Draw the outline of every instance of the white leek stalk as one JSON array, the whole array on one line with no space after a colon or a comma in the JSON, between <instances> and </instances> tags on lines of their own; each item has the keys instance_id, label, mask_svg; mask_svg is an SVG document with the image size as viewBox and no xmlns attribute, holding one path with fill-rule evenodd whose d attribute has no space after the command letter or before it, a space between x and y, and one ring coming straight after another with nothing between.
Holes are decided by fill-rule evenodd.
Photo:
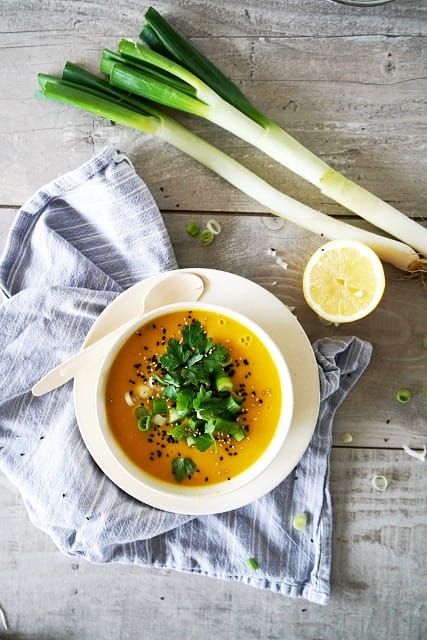
<instances>
[{"instance_id":1,"label":"white leek stalk","mask_svg":"<svg viewBox=\"0 0 427 640\"><path fill-rule=\"evenodd\" d=\"M427 229L382 200L334 170L255 108L234 83L178 33L168 23L154 8L150 6L145 15L146 23L140 35L155 52L128 40L122 40L118 48L123 56L161 69L184 81L194 89L191 110L174 102L173 96L168 97L167 92L168 79L164 78L165 90L163 97L153 99L169 106L189 111L206 118L252 144L289 169L315 185L324 194L388 233L408 244L427 259ZM150 98L149 92L138 94ZM110 80L115 83L113 76Z\"/></svg>"},{"instance_id":2,"label":"white leek stalk","mask_svg":"<svg viewBox=\"0 0 427 640\"><path fill-rule=\"evenodd\" d=\"M358 228L313 209L287 196L247 169L226 154L196 135L174 120L161 112L152 105L128 96L111 87L103 81L74 65L67 63L64 73L72 81L39 74L39 82L41 89L36 95L72 105L121 124L135 128L158 137L184 152L222 177L275 214L308 230L330 239L344 238L358 240L370 246L381 259L404 271L427 270L427 261L421 260L412 248L400 242Z\"/></svg>"}]
</instances>

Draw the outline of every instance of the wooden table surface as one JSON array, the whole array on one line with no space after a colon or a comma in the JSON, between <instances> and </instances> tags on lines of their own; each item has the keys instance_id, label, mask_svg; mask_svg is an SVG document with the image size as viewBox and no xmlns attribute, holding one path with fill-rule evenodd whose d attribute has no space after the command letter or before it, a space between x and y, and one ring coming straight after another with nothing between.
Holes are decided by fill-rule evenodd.
<instances>
[{"instance_id":1,"label":"wooden table surface","mask_svg":"<svg viewBox=\"0 0 427 640\"><path fill-rule=\"evenodd\" d=\"M327 608L241 585L172 572L121 566L96 566L62 556L48 536L31 525L17 489L0 474L0 601L11 631L3 637L42 639L168 639L173 637L241 639L338 639L412 640L426 638L426 465L405 454L402 444L420 449L427 440L426 418L427 352L422 343L427 334L426 291L419 280L406 278L394 268L386 267L387 289L379 308L367 318L348 326L324 327L304 303L300 282L305 261L324 239L270 215L257 204L167 144L64 106L34 100L37 71L57 73L68 58L95 70L102 47L114 48L122 35L137 38L146 4L130 0L108 3L97 0L0 0L0 147L3 159L0 175L0 233L3 246L15 212L37 188L85 161L108 142L128 153L162 209L180 267L215 267L253 279L292 307L311 340L327 335L356 335L373 343L372 365L336 415L331 466L331 487L334 514L332 596ZM423 224L427 205L427 6L421 0L402 0L372 8L349 7L326 0L178 0L154 5L238 83L255 104L330 164ZM203 121L181 116L181 120L293 197L334 216L349 215L315 189L241 141ZM224 229L213 245L204 249L190 240L184 229L187 220L203 223L214 214ZM386 475L390 484L384 494L374 490L370 480L377 473ZM395 402L395 391L408 386L414 397L406 406ZM267 252L273 246L289 265L287 271L279 267ZM348 431L353 437L352 444L344 444L341 436ZM370 228L367 224L353 218L349 221Z\"/></svg>"}]
</instances>

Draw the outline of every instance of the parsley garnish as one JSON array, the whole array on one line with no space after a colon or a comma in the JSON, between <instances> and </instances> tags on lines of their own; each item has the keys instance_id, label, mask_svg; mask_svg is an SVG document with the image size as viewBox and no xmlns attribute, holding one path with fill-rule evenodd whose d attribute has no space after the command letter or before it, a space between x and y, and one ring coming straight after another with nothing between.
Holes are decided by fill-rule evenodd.
<instances>
[{"instance_id":1,"label":"parsley garnish","mask_svg":"<svg viewBox=\"0 0 427 640\"><path fill-rule=\"evenodd\" d=\"M195 471L195 463L189 458L176 457L172 462L172 472L177 482L181 482L186 476L191 478Z\"/></svg>"},{"instance_id":2,"label":"parsley garnish","mask_svg":"<svg viewBox=\"0 0 427 640\"><path fill-rule=\"evenodd\" d=\"M166 352L157 358L158 367L153 375L154 379L162 385L162 394L151 399L151 412L144 406L136 407L135 414L138 430L149 431L154 424L160 424L153 418L165 416L171 426L168 434L176 442L186 441L188 447L204 452L211 448L217 452L217 438L239 442L247 436L246 430L236 421L243 408L243 398L233 393L233 382L228 372L227 367L232 363L228 349L208 336L199 321L194 319L183 327L181 339L173 338L168 341ZM178 482L193 476L196 468L192 458L178 456L172 462L172 472Z\"/></svg>"},{"instance_id":3,"label":"parsley garnish","mask_svg":"<svg viewBox=\"0 0 427 640\"><path fill-rule=\"evenodd\" d=\"M182 339L171 338L168 343L166 352L157 358L161 370L154 377L163 387L163 396L168 400L169 412L169 422L174 424L168 434L176 441L186 440L189 446L203 452L212 447L217 450L216 437L220 435L240 441L247 436L245 429L235 420L242 409L243 399L233 393L233 384L225 369L230 363L230 353L226 347L207 336L200 322L194 319L182 328ZM185 477L192 477L196 468L191 458L178 457L172 461L172 471L177 481L181 482Z\"/></svg>"}]
</instances>

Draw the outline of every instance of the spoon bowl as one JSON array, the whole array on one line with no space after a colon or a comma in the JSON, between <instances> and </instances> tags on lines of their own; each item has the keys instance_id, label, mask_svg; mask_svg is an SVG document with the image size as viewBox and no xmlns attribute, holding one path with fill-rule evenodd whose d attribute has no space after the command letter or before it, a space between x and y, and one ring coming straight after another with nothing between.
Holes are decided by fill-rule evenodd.
<instances>
[{"instance_id":1,"label":"spoon bowl","mask_svg":"<svg viewBox=\"0 0 427 640\"><path fill-rule=\"evenodd\" d=\"M134 323L137 318L159 307L176 302L190 302L197 301L204 292L204 280L198 275L193 273L176 271L167 274L153 285L147 292L143 300L140 314L73 356L50 371L33 386L32 391L33 396L40 396L61 386L71 379L82 367L86 367L95 359L101 357L111 344Z\"/></svg>"}]
</instances>

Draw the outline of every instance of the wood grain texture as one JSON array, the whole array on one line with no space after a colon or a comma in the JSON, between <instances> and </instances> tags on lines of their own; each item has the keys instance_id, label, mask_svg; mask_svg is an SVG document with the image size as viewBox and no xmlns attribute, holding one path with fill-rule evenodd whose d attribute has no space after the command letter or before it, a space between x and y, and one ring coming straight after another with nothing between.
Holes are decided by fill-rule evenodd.
<instances>
[{"instance_id":1,"label":"wood grain texture","mask_svg":"<svg viewBox=\"0 0 427 640\"><path fill-rule=\"evenodd\" d=\"M116 565L97 566L61 555L47 536L31 525L18 495L3 482L0 488L0 555L2 582L0 601L7 615L13 638L35 638L57 640L92 640L101 636L107 640L141 638L153 640L176 637L177 629L185 629L185 637L192 640L214 637L230 640L248 639L291 640L328 640L332 637L360 640L422 640L425 629L426 557L424 534L427 523L426 510L426 477L422 463L402 457L400 453L380 451L334 450L331 463L331 487L334 511L333 566L331 582L332 598L327 608L301 601L296 601L241 585L199 576ZM390 483L386 493L378 493L372 488L371 480L374 473L385 473Z\"/></svg>"},{"instance_id":2,"label":"wood grain texture","mask_svg":"<svg viewBox=\"0 0 427 640\"><path fill-rule=\"evenodd\" d=\"M0 251L17 210L40 186L81 164L107 143L128 153L162 210L180 267L219 268L252 279L292 307L311 340L324 336L354 334L373 343L372 364L335 415L331 471L334 525L331 605L325 608L235 584L197 576L117 565L95 566L60 554L46 534L32 526L17 488L0 474L0 603L7 615L11 632L0 636L19 640L166 639L185 634L187 640L206 640L214 635L221 640L330 640L423 640L425 636L426 564L426 465L409 457L401 448L404 443L420 449L427 440L426 409L427 350L422 345L427 332L427 296L419 281L405 279L392 267L386 267L387 290L376 312L351 326L323 326L305 304L300 286L305 261L324 239L264 213L264 208L165 143L72 109L33 99L37 71L58 74L67 58L95 71L103 47L115 48L121 36L137 37L147 4L134 0L106 3L101 0L0 0L0 144L3 160L0 176ZM178 0L153 3L186 37L230 75L256 105L334 167L426 225L427 185L427 5L417 0L401 0L368 9L344 6L328 0ZM177 119L292 196L326 212L346 216L346 212L303 181L236 138L210 124L181 114ZM224 229L211 247L202 247L185 233L185 222L193 220L202 226L215 215ZM375 492L370 481L375 473L385 474L390 482L386 493ZM400 387L411 388L413 401L400 406L393 397ZM272 246L289 265L284 271L267 252ZM343 445L342 437L347 431L354 437L351 445ZM351 223L370 226L351 218Z\"/></svg>"},{"instance_id":3,"label":"wood grain texture","mask_svg":"<svg viewBox=\"0 0 427 640\"><path fill-rule=\"evenodd\" d=\"M425 12L416 2L400 2L372 10L367 21L366 11L346 8L326 0L319 0L302 4L298 2L264 3L192 2L190 12L185 2L156 4L204 52L238 83L255 104L326 161L411 216L425 216L427 198L424 178L427 168L426 81ZM4 17L0 41L3 93L0 109L1 123L0 148L15 150L0 177L2 204L20 205L42 184L83 162L92 153L109 142L128 152L157 195L160 207L197 210L201 207L217 211L265 211L261 205L250 200L182 154L148 136L109 123L62 105L35 101L34 95L37 71L58 74L67 58L96 70L103 46L115 48L121 35L137 37L143 13L140 3L117 2L109 8L98 2L42 2L15 3L0 1L0 14ZM178 114L178 118L194 130L291 195L327 212L344 213L342 209L318 193L316 189L241 141L210 124ZM29 144L35 155L33 163L27 163ZM181 188L191 179L192 189Z\"/></svg>"}]
</instances>

